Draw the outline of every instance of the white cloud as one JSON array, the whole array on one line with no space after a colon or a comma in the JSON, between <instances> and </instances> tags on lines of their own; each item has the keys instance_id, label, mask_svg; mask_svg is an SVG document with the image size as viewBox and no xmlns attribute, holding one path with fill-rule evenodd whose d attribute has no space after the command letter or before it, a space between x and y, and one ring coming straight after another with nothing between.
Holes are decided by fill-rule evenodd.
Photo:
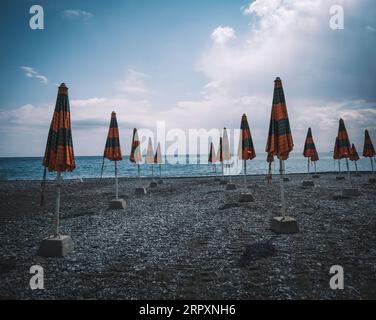
<instances>
[{"instance_id":1,"label":"white cloud","mask_svg":"<svg viewBox=\"0 0 376 320\"><path fill-rule=\"evenodd\" d=\"M235 38L235 33L234 29L228 26L223 27L221 26L220 26L216 28L211 35L211 39L217 44L222 45L226 44L228 41Z\"/></svg>"},{"instance_id":2,"label":"white cloud","mask_svg":"<svg viewBox=\"0 0 376 320\"><path fill-rule=\"evenodd\" d=\"M24 71L26 77L30 78L34 78L39 79L40 83L47 84L49 82L47 77L38 73L38 72L31 67L27 66L23 66L19 67Z\"/></svg>"},{"instance_id":3,"label":"white cloud","mask_svg":"<svg viewBox=\"0 0 376 320\"><path fill-rule=\"evenodd\" d=\"M81 19L86 22L90 19L94 17L94 15L90 12L84 10L76 9L69 9L71 10L66 10L62 12L62 16L65 18L72 19Z\"/></svg>"},{"instance_id":4,"label":"white cloud","mask_svg":"<svg viewBox=\"0 0 376 320\"><path fill-rule=\"evenodd\" d=\"M128 69L127 74L125 80L123 80L116 82L116 85L118 89L122 92L130 94L138 95L142 95L147 94L151 92L149 88L147 87L146 82L146 80L151 77L150 76L146 74L132 69Z\"/></svg>"}]
</instances>

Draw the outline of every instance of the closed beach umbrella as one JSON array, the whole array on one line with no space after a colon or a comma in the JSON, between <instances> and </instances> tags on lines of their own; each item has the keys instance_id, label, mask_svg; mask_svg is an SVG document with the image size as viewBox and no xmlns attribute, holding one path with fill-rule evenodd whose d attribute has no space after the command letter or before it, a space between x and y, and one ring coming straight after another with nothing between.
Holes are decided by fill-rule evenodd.
<instances>
[{"instance_id":1,"label":"closed beach umbrella","mask_svg":"<svg viewBox=\"0 0 376 320\"><path fill-rule=\"evenodd\" d=\"M239 159L244 161L244 187L246 187L246 168L247 160L251 160L255 158L256 157L256 153L254 147L252 138L248 122L247 117L244 113L241 120L240 132L241 146L240 151L238 155Z\"/></svg>"},{"instance_id":2,"label":"closed beach umbrella","mask_svg":"<svg viewBox=\"0 0 376 320\"><path fill-rule=\"evenodd\" d=\"M155 155L154 156L154 164L160 165L159 166L159 173L160 173L159 175L161 180L161 166L163 161L162 160L162 155L160 143L158 143Z\"/></svg>"},{"instance_id":3,"label":"closed beach umbrella","mask_svg":"<svg viewBox=\"0 0 376 320\"><path fill-rule=\"evenodd\" d=\"M214 164L218 161L217 160L214 148L213 142L211 142L210 147L209 155L208 160L209 163L211 163L214 169L215 173L215 175L217 175L216 168L216 164Z\"/></svg>"},{"instance_id":4,"label":"closed beach umbrella","mask_svg":"<svg viewBox=\"0 0 376 320\"><path fill-rule=\"evenodd\" d=\"M304 149L303 153L304 157L308 158L308 175L310 172L310 161L315 155L318 157L314 141L313 142L312 131L310 127L308 130L308 131L304 147Z\"/></svg>"},{"instance_id":5,"label":"closed beach umbrella","mask_svg":"<svg viewBox=\"0 0 376 320\"><path fill-rule=\"evenodd\" d=\"M49 172L57 172L57 193L55 211L55 215L54 236L55 238L59 237L59 222L60 200L61 178L61 173L67 171L72 172L75 168L75 162L72 139L70 113L70 107L68 93L68 89L64 83L62 83L59 88L54 112L49 132L43 162L43 166L45 167L44 182L47 168ZM43 203L43 195L42 197L42 205Z\"/></svg>"},{"instance_id":6,"label":"closed beach umbrella","mask_svg":"<svg viewBox=\"0 0 376 320\"><path fill-rule=\"evenodd\" d=\"M364 145L363 156L366 157L370 158L372 170L372 173L374 173L373 157L376 155L374 147L370 136L368 130L365 130L365 138Z\"/></svg>"},{"instance_id":7,"label":"closed beach umbrella","mask_svg":"<svg viewBox=\"0 0 376 320\"><path fill-rule=\"evenodd\" d=\"M293 149L294 146L289 121L284 92L281 79L276 77L274 88L273 104L272 106L270 122L268 138L266 149L267 154L273 156L277 156L280 162L281 189L282 209L283 218L286 218L286 212L284 192L284 184L283 180L284 176L284 161L288 159L290 153Z\"/></svg>"},{"instance_id":8,"label":"closed beach umbrella","mask_svg":"<svg viewBox=\"0 0 376 320\"><path fill-rule=\"evenodd\" d=\"M114 162L115 166L115 181L116 199L118 199L118 182L117 165L117 161L121 161L122 159L119 136L119 132L117 120L115 112L112 112L111 117L106 143L104 151L103 159L101 177L103 173L104 162L106 158L107 159Z\"/></svg>"},{"instance_id":9,"label":"closed beach umbrella","mask_svg":"<svg viewBox=\"0 0 376 320\"><path fill-rule=\"evenodd\" d=\"M223 139L224 138L220 137L218 150L217 157L217 161L221 163L222 167L222 178L224 178L224 174L223 161Z\"/></svg>"},{"instance_id":10,"label":"closed beach umbrella","mask_svg":"<svg viewBox=\"0 0 376 320\"><path fill-rule=\"evenodd\" d=\"M137 129L135 127L133 130L132 144L131 146L130 161L133 163L137 164L139 180L141 180L140 169L140 163L142 160L142 158L140 150L140 141L138 135Z\"/></svg>"},{"instance_id":11,"label":"closed beach umbrella","mask_svg":"<svg viewBox=\"0 0 376 320\"><path fill-rule=\"evenodd\" d=\"M146 164L148 164L152 165L152 180L154 180L154 165L153 167L154 161L154 154L152 142L152 140L149 136L147 151L145 161Z\"/></svg>"},{"instance_id":12,"label":"closed beach umbrella","mask_svg":"<svg viewBox=\"0 0 376 320\"><path fill-rule=\"evenodd\" d=\"M341 159L345 158L346 160L347 171L349 180L350 182L350 176L348 158L350 157L351 153L351 146L347 132L343 119L340 119L339 124L337 147L337 151L339 159Z\"/></svg>"},{"instance_id":13,"label":"closed beach umbrella","mask_svg":"<svg viewBox=\"0 0 376 320\"><path fill-rule=\"evenodd\" d=\"M352 161L355 163L356 172L358 172L357 163L357 162L360 158L356 149L355 145L353 143L352 145L350 159Z\"/></svg>"},{"instance_id":14,"label":"closed beach umbrella","mask_svg":"<svg viewBox=\"0 0 376 320\"><path fill-rule=\"evenodd\" d=\"M222 149L222 167L225 161L227 162L227 166L230 166L231 156L230 145L228 136L226 127L223 130ZM231 181L231 173L230 175L230 183Z\"/></svg>"},{"instance_id":15,"label":"closed beach umbrella","mask_svg":"<svg viewBox=\"0 0 376 320\"><path fill-rule=\"evenodd\" d=\"M340 158L341 160L339 153L339 140L337 135L334 148L333 157L334 161L337 160L338 160L338 163L339 173L341 173L341 167Z\"/></svg>"}]
</instances>

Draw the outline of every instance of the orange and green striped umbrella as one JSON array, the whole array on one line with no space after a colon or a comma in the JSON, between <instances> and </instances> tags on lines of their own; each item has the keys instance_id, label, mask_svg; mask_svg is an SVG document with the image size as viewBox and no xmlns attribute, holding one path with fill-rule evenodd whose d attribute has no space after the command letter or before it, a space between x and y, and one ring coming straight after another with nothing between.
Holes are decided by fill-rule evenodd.
<instances>
[{"instance_id":1,"label":"orange and green striped umbrella","mask_svg":"<svg viewBox=\"0 0 376 320\"><path fill-rule=\"evenodd\" d=\"M365 139L364 143L363 156L365 157L369 157L371 158L375 156L376 154L371 138L368 130L365 130Z\"/></svg>"},{"instance_id":2,"label":"orange and green striped umbrella","mask_svg":"<svg viewBox=\"0 0 376 320\"><path fill-rule=\"evenodd\" d=\"M46 169L51 172L56 170L57 174L57 193L55 210L54 233L54 237L57 238L60 236L59 229L60 196L61 184L61 173L67 171L72 171L76 168L73 147L71 128L70 107L68 93L68 89L63 82L59 87L55 108L50 128L44 157L43 161L44 171L41 194L41 206L44 202L44 193L46 177Z\"/></svg>"},{"instance_id":3,"label":"orange and green striped umbrella","mask_svg":"<svg viewBox=\"0 0 376 320\"><path fill-rule=\"evenodd\" d=\"M289 121L284 92L281 79L277 77L275 81L273 101L270 123L268 139L266 148L266 152L271 155L276 156L281 160L287 160L291 151L292 151L294 146Z\"/></svg>"},{"instance_id":4,"label":"orange and green striped umbrella","mask_svg":"<svg viewBox=\"0 0 376 320\"><path fill-rule=\"evenodd\" d=\"M315 148L315 152L313 156L312 155L310 159L312 162L316 162L320 160L320 159L318 155L317 151Z\"/></svg>"},{"instance_id":5,"label":"orange and green striped umbrella","mask_svg":"<svg viewBox=\"0 0 376 320\"><path fill-rule=\"evenodd\" d=\"M352 145L350 159L352 161L358 161L360 158L356 149L355 145L353 143Z\"/></svg>"},{"instance_id":6,"label":"orange and green striped umbrella","mask_svg":"<svg viewBox=\"0 0 376 320\"><path fill-rule=\"evenodd\" d=\"M142 160L142 158L140 150L140 141L138 135L137 129L135 127L133 130L132 144L131 147L130 160L132 163L136 163L139 164Z\"/></svg>"},{"instance_id":7,"label":"orange and green striped umbrella","mask_svg":"<svg viewBox=\"0 0 376 320\"><path fill-rule=\"evenodd\" d=\"M285 169L284 165L284 161L288 159L290 153L293 149L294 146L289 121L284 92L281 79L278 77L275 81L274 87L273 102L271 114L268 138L266 149L266 152L272 156L277 156L280 161L280 170L281 180L280 187L281 189L282 215L284 219L286 216L286 207L283 178Z\"/></svg>"},{"instance_id":8,"label":"orange and green striped umbrella","mask_svg":"<svg viewBox=\"0 0 376 320\"><path fill-rule=\"evenodd\" d=\"M118 161L122 160L121 147L120 148L119 132L117 120L115 112L112 112L111 117L110 125L107 137L107 139L104 152L104 158L106 158L111 161Z\"/></svg>"},{"instance_id":9,"label":"orange and green striped umbrella","mask_svg":"<svg viewBox=\"0 0 376 320\"><path fill-rule=\"evenodd\" d=\"M339 124L337 147L337 150L339 159L345 158L349 158L351 154L351 146L347 132L343 119L340 119Z\"/></svg>"},{"instance_id":10,"label":"orange and green striped umbrella","mask_svg":"<svg viewBox=\"0 0 376 320\"><path fill-rule=\"evenodd\" d=\"M240 135L241 133L241 147L240 154L238 155L240 160L250 160L255 159L256 155L251 134L247 118L245 114L242 116L240 130L241 130Z\"/></svg>"},{"instance_id":11,"label":"orange and green striped umbrella","mask_svg":"<svg viewBox=\"0 0 376 320\"><path fill-rule=\"evenodd\" d=\"M310 127L308 130L308 131L304 147L304 149L303 153L304 157L308 158L308 174L310 171L310 160L313 158L317 159L317 160L314 161L318 161L318 157L318 156L314 141L313 142L312 131Z\"/></svg>"},{"instance_id":12,"label":"orange and green striped umbrella","mask_svg":"<svg viewBox=\"0 0 376 320\"><path fill-rule=\"evenodd\" d=\"M314 141L313 142L312 131L310 127L308 130L308 131L304 147L303 155L307 158L311 158L318 154L317 153Z\"/></svg>"},{"instance_id":13,"label":"orange and green striped umbrella","mask_svg":"<svg viewBox=\"0 0 376 320\"><path fill-rule=\"evenodd\" d=\"M64 83L62 83L59 88L54 112L48 136L43 162L43 166L47 168L50 172L54 171L59 172L72 171L76 168L72 139L70 113L70 107L68 93L68 89Z\"/></svg>"}]
</instances>

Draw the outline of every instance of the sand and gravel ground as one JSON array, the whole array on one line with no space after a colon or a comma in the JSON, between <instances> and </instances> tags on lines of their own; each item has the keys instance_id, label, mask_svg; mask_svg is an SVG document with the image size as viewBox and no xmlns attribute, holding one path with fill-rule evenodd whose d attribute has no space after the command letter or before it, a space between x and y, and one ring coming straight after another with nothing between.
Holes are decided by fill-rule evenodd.
<instances>
[{"instance_id":1,"label":"sand and gravel ground","mask_svg":"<svg viewBox=\"0 0 376 320\"><path fill-rule=\"evenodd\" d=\"M61 232L71 236L75 244L74 252L64 258L43 258L36 255L40 242L52 232L55 189L53 182L48 182L45 208L38 207L40 186L38 181L0 181L0 299L25 299L376 299L376 185L368 183L369 174L353 178L353 184L361 189L362 196L334 201L332 195L346 186L346 182L335 180L335 174L321 174L314 188L303 188L301 183L305 175L290 175L290 182L285 183L288 213L298 220L301 233L293 235L276 235L269 229L270 220L280 213L279 180L275 179L269 186L263 177L252 176L248 178L249 190L256 200L251 203L239 203L238 199L243 181L241 177L233 179L239 188L235 191L228 191L212 178L169 179L155 190L149 189L147 196L137 196L133 193L138 180L120 179L120 194L128 203L126 210L108 210L108 204L114 194L114 181L109 179L100 180L64 181L62 196ZM345 273L345 289L334 291L329 288L330 268L334 265L342 265ZM29 289L30 267L37 264L44 268L45 290L33 290ZM143 180L146 187L151 180Z\"/></svg>"}]
</instances>

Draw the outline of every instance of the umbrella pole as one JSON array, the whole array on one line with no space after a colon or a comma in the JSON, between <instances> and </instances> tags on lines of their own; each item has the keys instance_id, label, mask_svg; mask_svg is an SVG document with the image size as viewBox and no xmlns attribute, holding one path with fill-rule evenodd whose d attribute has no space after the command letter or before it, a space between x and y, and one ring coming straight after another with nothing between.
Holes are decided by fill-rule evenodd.
<instances>
[{"instance_id":1,"label":"umbrella pole","mask_svg":"<svg viewBox=\"0 0 376 320\"><path fill-rule=\"evenodd\" d=\"M339 169L339 173L341 173L341 163L339 158L338 163Z\"/></svg>"},{"instance_id":2,"label":"umbrella pole","mask_svg":"<svg viewBox=\"0 0 376 320\"><path fill-rule=\"evenodd\" d=\"M357 161L355 161L356 174L357 173L358 173Z\"/></svg>"},{"instance_id":3,"label":"umbrella pole","mask_svg":"<svg viewBox=\"0 0 376 320\"><path fill-rule=\"evenodd\" d=\"M372 174L374 174L374 170L373 159L371 156L370 158L372 170Z\"/></svg>"},{"instance_id":4,"label":"umbrella pole","mask_svg":"<svg viewBox=\"0 0 376 320\"><path fill-rule=\"evenodd\" d=\"M117 161L115 161L115 188L116 200L118 200L118 176L117 165Z\"/></svg>"},{"instance_id":5,"label":"umbrella pole","mask_svg":"<svg viewBox=\"0 0 376 320\"><path fill-rule=\"evenodd\" d=\"M57 179L57 194L55 208L55 223L54 238L58 238L60 237L59 232L59 219L60 203L61 185L61 173L62 172L58 171L56 181Z\"/></svg>"},{"instance_id":6,"label":"umbrella pole","mask_svg":"<svg viewBox=\"0 0 376 320\"><path fill-rule=\"evenodd\" d=\"M247 179L246 174L247 176L246 169L246 165L247 163L245 159L244 162L244 188L248 187L247 186Z\"/></svg>"},{"instance_id":7,"label":"umbrella pole","mask_svg":"<svg viewBox=\"0 0 376 320\"><path fill-rule=\"evenodd\" d=\"M161 164L159 164L159 178L162 179L161 172Z\"/></svg>"},{"instance_id":8,"label":"umbrella pole","mask_svg":"<svg viewBox=\"0 0 376 320\"><path fill-rule=\"evenodd\" d=\"M314 161L314 167L315 175L317 173L316 166L316 161Z\"/></svg>"},{"instance_id":9,"label":"umbrella pole","mask_svg":"<svg viewBox=\"0 0 376 320\"><path fill-rule=\"evenodd\" d=\"M216 164L214 164L215 177L216 176L217 178L217 175Z\"/></svg>"},{"instance_id":10,"label":"umbrella pole","mask_svg":"<svg viewBox=\"0 0 376 320\"><path fill-rule=\"evenodd\" d=\"M138 164L137 162L138 172L139 182L141 182L140 168L139 162Z\"/></svg>"},{"instance_id":11,"label":"umbrella pole","mask_svg":"<svg viewBox=\"0 0 376 320\"><path fill-rule=\"evenodd\" d=\"M348 158L346 158L346 162L347 172L348 179L350 184L351 184L351 180L349 166Z\"/></svg>"},{"instance_id":12,"label":"umbrella pole","mask_svg":"<svg viewBox=\"0 0 376 320\"><path fill-rule=\"evenodd\" d=\"M229 182L232 183L231 170L230 164L229 163L227 164L229 176Z\"/></svg>"},{"instance_id":13,"label":"umbrella pole","mask_svg":"<svg viewBox=\"0 0 376 320\"><path fill-rule=\"evenodd\" d=\"M102 180L104 167L105 158L104 156L103 158L101 172L101 178Z\"/></svg>"},{"instance_id":14,"label":"umbrella pole","mask_svg":"<svg viewBox=\"0 0 376 320\"><path fill-rule=\"evenodd\" d=\"M283 219L285 219L286 215L285 194L284 196L284 167L283 160L280 159L280 189L281 193L282 209L282 215Z\"/></svg>"},{"instance_id":15,"label":"umbrella pole","mask_svg":"<svg viewBox=\"0 0 376 320\"><path fill-rule=\"evenodd\" d=\"M223 160L221 164L222 166L222 180L224 180L224 165ZM372 160L371 159L371 161L372 161Z\"/></svg>"},{"instance_id":16,"label":"umbrella pole","mask_svg":"<svg viewBox=\"0 0 376 320\"><path fill-rule=\"evenodd\" d=\"M152 181L154 181L154 165L152 165Z\"/></svg>"}]
</instances>

